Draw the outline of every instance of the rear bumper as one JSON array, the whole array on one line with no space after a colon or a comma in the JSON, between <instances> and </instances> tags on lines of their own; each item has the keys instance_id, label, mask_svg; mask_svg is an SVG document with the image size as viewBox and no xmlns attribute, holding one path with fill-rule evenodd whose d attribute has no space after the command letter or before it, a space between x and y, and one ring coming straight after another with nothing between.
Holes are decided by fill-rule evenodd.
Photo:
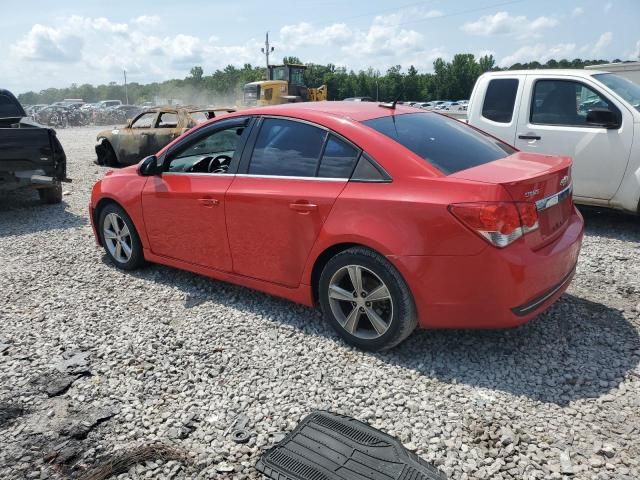
<instances>
[{"instance_id":1,"label":"rear bumper","mask_svg":"<svg viewBox=\"0 0 640 480\"><path fill-rule=\"evenodd\" d=\"M412 291L418 312L420 326L424 328L501 328L519 326L540 314L557 300L567 289L573 277L583 237L583 219L575 208L564 233L551 244L537 251L530 250L523 237L505 249L487 248L477 255L469 256L405 256L389 257L403 275Z\"/></svg>"}]
</instances>

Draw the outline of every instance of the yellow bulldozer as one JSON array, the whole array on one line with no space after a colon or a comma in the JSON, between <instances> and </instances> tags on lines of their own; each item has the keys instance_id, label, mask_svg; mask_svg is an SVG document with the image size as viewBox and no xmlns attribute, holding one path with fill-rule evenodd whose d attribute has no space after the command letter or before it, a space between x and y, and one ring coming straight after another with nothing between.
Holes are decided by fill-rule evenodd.
<instances>
[{"instance_id":1,"label":"yellow bulldozer","mask_svg":"<svg viewBox=\"0 0 640 480\"><path fill-rule=\"evenodd\" d=\"M304 71L307 67L305 65L289 64L283 65L268 65L268 79L263 81L258 81L249 83L244 86L244 103L248 106L265 106L286 103L327 100L327 86L323 85L317 88L310 88L304 85Z\"/></svg>"}]
</instances>

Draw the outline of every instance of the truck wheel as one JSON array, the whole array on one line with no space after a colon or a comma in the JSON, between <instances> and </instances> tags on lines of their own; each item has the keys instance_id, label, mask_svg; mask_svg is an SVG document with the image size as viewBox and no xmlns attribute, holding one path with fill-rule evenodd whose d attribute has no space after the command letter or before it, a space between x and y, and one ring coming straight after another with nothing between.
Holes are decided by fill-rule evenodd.
<instances>
[{"instance_id":1,"label":"truck wheel","mask_svg":"<svg viewBox=\"0 0 640 480\"><path fill-rule=\"evenodd\" d=\"M54 185L56 186L46 188L38 189L38 193L41 201L46 204L57 204L62 202L62 187L60 184Z\"/></svg>"},{"instance_id":2,"label":"truck wheel","mask_svg":"<svg viewBox=\"0 0 640 480\"><path fill-rule=\"evenodd\" d=\"M401 343L417 326L417 318L413 298L404 280L392 264L382 256L371 250L355 246L338 254L327 263L322 272L319 283L319 299L325 318L347 342L362 349L376 351L389 349Z\"/></svg>"}]
</instances>

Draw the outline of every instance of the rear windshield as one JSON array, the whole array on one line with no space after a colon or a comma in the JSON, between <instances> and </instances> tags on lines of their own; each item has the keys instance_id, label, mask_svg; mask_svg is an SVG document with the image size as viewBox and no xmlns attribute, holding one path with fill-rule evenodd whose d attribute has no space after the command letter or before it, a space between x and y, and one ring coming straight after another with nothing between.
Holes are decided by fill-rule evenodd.
<instances>
[{"instance_id":1,"label":"rear windshield","mask_svg":"<svg viewBox=\"0 0 640 480\"><path fill-rule=\"evenodd\" d=\"M513 148L474 129L463 123L445 116L432 113L425 112L387 116L365 121L363 123L397 142L429 162L446 175L487 163L508 156L515 152Z\"/></svg>"}]
</instances>

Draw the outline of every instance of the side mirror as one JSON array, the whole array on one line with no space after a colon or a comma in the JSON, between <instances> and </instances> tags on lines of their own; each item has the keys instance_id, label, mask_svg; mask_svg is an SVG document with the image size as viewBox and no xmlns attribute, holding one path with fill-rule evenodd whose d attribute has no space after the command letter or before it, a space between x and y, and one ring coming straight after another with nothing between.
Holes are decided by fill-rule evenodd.
<instances>
[{"instance_id":1,"label":"side mirror","mask_svg":"<svg viewBox=\"0 0 640 480\"><path fill-rule=\"evenodd\" d=\"M138 172L141 176L152 176L161 174L162 172L161 166L158 163L158 159L154 154L143 159L139 165Z\"/></svg>"},{"instance_id":2,"label":"side mirror","mask_svg":"<svg viewBox=\"0 0 640 480\"><path fill-rule=\"evenodd\" d=\"M616 129L620 127L622 123L622 120L620 114L604 108L595 108L588 110L586 120L587 125L598 126L610 129Z\"/></svg>"}]
</instances>

